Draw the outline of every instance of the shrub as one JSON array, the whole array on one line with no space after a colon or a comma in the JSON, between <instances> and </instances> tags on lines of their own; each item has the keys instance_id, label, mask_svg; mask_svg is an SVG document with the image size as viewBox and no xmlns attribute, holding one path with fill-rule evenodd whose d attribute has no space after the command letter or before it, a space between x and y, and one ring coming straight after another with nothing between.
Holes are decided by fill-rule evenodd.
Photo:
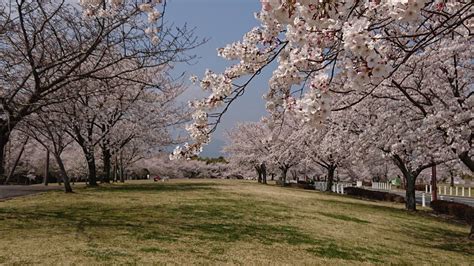
<instances>
[{"instance_id":1,"label":"shrub","mask_svg":"<svg viewBox=\"0 0 474 266\"><path fill-rule=\"evenodd\" d=\"M367 190L365 189L353 187L347 187L349 188L345 188L345 192L349 195L354 196L370 199L378 200L383 201L388 201L393 202L404 203L405 201L404 197L394 194L386 192L378 191Z\"/></svg>"},{"instance_id":2,"label":"shrub","mask_svg":"<svg viewBox=\"0 0 474 266\"><path fill-rule=\"evenodd\" d=\"M302 181L304 182L294 183L290 183L285 185L290 187L294 188L307 189L313 190L315 189L314 186L309 183Z\"/></svg>"},{"instance_id":3,"label":"shrub","mask_svg":"<svg viewBox=\"0 0 474 266\"><path fill-rule=\"evenodd\" d=\"M465 204L455 202L451 202L447 201L438 200L436 201L431 202L431 208L437 213L450 215L462 220L466 221L469 225L474 225L474 208Z\"/></svg>"}]
</instances>

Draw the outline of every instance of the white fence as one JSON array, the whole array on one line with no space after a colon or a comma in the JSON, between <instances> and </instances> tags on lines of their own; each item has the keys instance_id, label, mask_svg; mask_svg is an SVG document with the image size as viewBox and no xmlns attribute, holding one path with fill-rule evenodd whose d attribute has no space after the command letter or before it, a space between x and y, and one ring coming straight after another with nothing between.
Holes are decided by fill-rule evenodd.
<instances>
[{"instance_id":1,"label":"white fence","mask_svg":"<svg viewBox=\"0 0 474 266\"><path fill-rule=\"evenodd\" d=\"M314 185L315 189L318 190L322 191L326 191L327 186L327 182L315 182Z\"/></svg>"},{"instance_id":2,"label":"white fence","mask_svg":"<svg viewBox=\"0 0 474 266\"><path fill-rule=\"evenodd\" d=\"M472 197L472 192L473 188L469 187L454 187L454 188L450 186L439 186L438 189L438 194L440 195L455 196L468 197ZM426 188L426 193L428 193L428 188ZM431 193L431 185L429 189Z\"/></svg>"},{"instance_id":3,"label":"white fence","mask_svg":"<svg viewBox=\"0 0 474 266\"><path fill-rule=\"evenodd\" d=\"M388 182L372 182L372 189L383 190L392 190L392 184Z\"/></svg>"},{"instance_id":4,"label":"white fence","mask_svg":"<svg viewBox=\"0 0 474 266\"><path fill-rule=\"evenodd\" d=\"M349 183L333 183L332 188L331 186L331 191L340 194L344 194L344 189L348 187L352 187L353 185ZM315 189L318 190L322 191L326 191L327 187L327 182L315 182L314 185Z\"/></svg>"}]
</instances>

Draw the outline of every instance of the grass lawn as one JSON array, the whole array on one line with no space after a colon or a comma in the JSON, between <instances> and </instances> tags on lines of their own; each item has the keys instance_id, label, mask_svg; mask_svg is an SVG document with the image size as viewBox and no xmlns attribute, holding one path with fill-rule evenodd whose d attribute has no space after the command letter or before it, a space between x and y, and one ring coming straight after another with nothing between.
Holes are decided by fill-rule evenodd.
<instances>
[{"instance_id":1,"label":"grass lawn","mask_svg":"<svg viewBox=\"0 0 474 266\"><path fill-rule=\"evenodd\" d=\"M469 229L467 225L455 224L430 216L424 210L414 214L404 211L401 204L364 201L336 195L258 184L246 181L212 180L176 180L165 183L141 182L103 186L99 188L80 188L70 195L57 191L0 202L0 264L149 264L153 263L246 264L389 264L454 264L469 265L474 263L474 242L467 240Z\"/></svg>"}]
</instances>

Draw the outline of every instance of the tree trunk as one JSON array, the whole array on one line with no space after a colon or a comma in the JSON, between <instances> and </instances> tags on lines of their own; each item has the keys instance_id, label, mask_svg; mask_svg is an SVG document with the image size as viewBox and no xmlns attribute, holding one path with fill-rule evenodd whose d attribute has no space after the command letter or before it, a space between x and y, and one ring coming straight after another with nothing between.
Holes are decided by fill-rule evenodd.
<instances>
[{"instance_id":1,"label":"tree trunk","mask_svg":"<svg viewBox=\"0 0 474 266\"><path fill-rule=\"evenodd\" d=\"M57 163L58 164L61 175L62 180L63 179L65 191L67 193L72 193L73 191L71 186L69 177L68 176L61 158L59 154L56 154L54 155Z\"/></svg>"},{"instance_id":2,"label":"tree trunk","mask_svg":"<svg viewBox=\"0 0 474 266\"><path fill-rule=\"evenodd\" d=\"M406 184L406 209L410 211L416 211L416 196L415 187L416 179L419 174L422 170L413 172L409 169L411 168L407 168L405 162L396 154L391 157L393 161L402 173L404 178L405 178Z\"/></svg>"},{"instance_id":3,"label":"tree trunk","mask_svg":"<svg viewBox=\"0 0 474 266\"><path fill-rule=\"evenodd\" d=\"M474 172L474 161L470 157L468 151L466 151L458 155L459 159L472 171L470 172Z\"/></svg>"},{"instance_id":4,"label":"tree trunk","mask_svg":"<svg viewBox=\"0 0 474 266\"><path fill-rule=\"evenodd\" d=\"M334 176L336 167L332 166L331 166L327 168L328 173L327 178L327 182L326 191L331 191L334 179Z\"/></svg>"},{"instance_id":5,"label":"tree trunk","mask_svg":"<svg viewBox=\"0 0 474 266\"><path fill-rule=\"evenodd\" d=\"M410 173L407 173L406 179L407 183L406 194L406 209L410 211L416 211L416 194L415 187L416 177L412 176L414 175Z\"/></svg>"},{"instance_id":6,"label":"tree trunk","mask_svg":"<svg viewBox=\"0 0 474 266\"><path fill-rule=\"evenodd\" d=\"M4 133L0 135L0 178L4 176L5 174L5 149L9 139L9 135L8 133Z\"/></svg>"},{"instance_id":7,"label":"tree trunk","mask_svg":"<svg viewBox=\"0 0 474 266\"><path fill-rule=\"evenodd\" d=\"M123 183L125 182L125 178L124 174L125 174L122 155L122 151L120 151L120 163L119 167L120 171L120 182Z\"/></svg>"},{"instance_id":8,"label":"tree trunk","mask_svg":"<svg viewBox=\"0 0 474 266\"><path fill-rule=\"evenodd\" d=\"M117 157L115 154L114 158L115 157L113 169L114 172L113 177L114 175L113 182L117 182L117 175L118 167L117 169L118 164Z\"/></svg>"},{"instance_id":9,"label":"tree trunk","mask_svg":"<svg viewBox=\"0 0 474 266\"><path fill-rule=\"evenodd\" d=\"M431 201L436 201L437 199L437 180L436 165L434 166L432 166L432 170L431 185L432 188L431 193Z\"/></svg>"},{"instance_id":10,"label":"tree trunk","mask_svg":"<svg viewBox=\"0 0 474 266\"><path fill-rule=\"evenodd\" d=\"M45 164L44 175L43 184L46 186L48 186L49 168L50 158L50 154L49 150L46 150L46 157Z\"/></svg>"},{"instance_id":11,"label":"tree trunk","mask_svg":"<svg viewBox=\"0 0 474 266\"><path fill-rule=\"evenodd\" d=\"M9 174L6 179L5 178L4 184L7 184L13 175L16 168L17 167L23 153L26 145L29 139L29 137L27 137L23 143L20 151L11 169Z\"/></svg>"},{"instance_id":12,"label":"tree trunk","mask_svg":"<svg viewBox=\"0 0 474 266\"><path fill-rule=\"evenodd\" d=\"M454 174L451 174L450 177L450 186L453 187L454 187Z\"/></svg>"},{"instance_id":13,"label":"tree trunk","mask_svg":"<svg viewBox=\"0 0 474 266\"><path fill-rule=\"evenodd\" d=\"M262 178L262 174L261 170L259 166L255 166L255 168L257 175L257 179L258 183L261 183Z\"/></svg>"},{"instance_id":14,"label":"tree trunk","mask_svg":"<svg viewBox=\"0 0 474 266\"><path fill-rule=\"evenodd\" d=\"M282 186L285 186L286 182L287 173L289 169L288 167L283 167L279 168L282 170L282 177L281 175Z\"/></svg>"},{"instance_id":15,"label":"tree trunk","mask_svg":"<svg viewBox=\"0 0 474 266\"><path fill-rule=\"evenodd\" d=\"M97 182L96 173L96 167L94 154L90 152L87 152L86 157L88 168L88 175L89 185L92 186L98 186Z\"/></svg>"},{"instance_id":16,"label":"tree trunk","mask_svg":"<svg viewBox=\"0 0 474 266\"><path fill-rule=\"evenodd\" d=\"M267 176L266 165L263 163L262 162L260 169L261 167L262 177L262 182L263 184L267 184Z\"/></svg>"},{"instance_id":17,"label":"tree trunk","mask_svg":"<svg viewBox=\"0 0 474 266\"><path fill-rule=\"evenodd\" d=\"M110 183L111 169L111 153L109 149L104 147L102 150L103 162L103 178L102 182Z\"/></svg>"}]
</instances>

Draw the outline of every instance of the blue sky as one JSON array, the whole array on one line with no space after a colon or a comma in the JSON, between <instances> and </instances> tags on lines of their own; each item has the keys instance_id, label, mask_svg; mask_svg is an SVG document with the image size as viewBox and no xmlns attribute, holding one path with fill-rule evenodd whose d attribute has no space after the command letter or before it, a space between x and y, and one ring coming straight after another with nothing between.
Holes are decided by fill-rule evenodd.
<instances>
[{"instance_id":1,"label":"blue sky","mask_svg":"<svg viewBox=\"0 0 474 266\"><path fill-rule=\"evenodd\" d=\"M207 38L210 40L193 52L199 57L193 65L180 65L175 68L176 73L186 72L187 77L194 74L201 78L207 68L219 73L232 63L219 57L218 58L216 49L224 46L229 43L240 40L244 34L254 27L258 26L258 22L254 17L254 13L260 10L260 1L256 0L168 0L166 16L168 21L178 26L188 22L188 27L196 27L196 35L203 38ZM240 121L257 121L265 114L264 101L261 96L267 91L268 78L272 74L268 71L261 74L246 91L245 95L239 98L225 115L222 123L212 137L211 143L205 147L202 156L221 156L221 149L225 139L224 132L234 127ZM190 85L186 98L195 98L203 95L198 87Z\"/></svg>"}]
</instances>

